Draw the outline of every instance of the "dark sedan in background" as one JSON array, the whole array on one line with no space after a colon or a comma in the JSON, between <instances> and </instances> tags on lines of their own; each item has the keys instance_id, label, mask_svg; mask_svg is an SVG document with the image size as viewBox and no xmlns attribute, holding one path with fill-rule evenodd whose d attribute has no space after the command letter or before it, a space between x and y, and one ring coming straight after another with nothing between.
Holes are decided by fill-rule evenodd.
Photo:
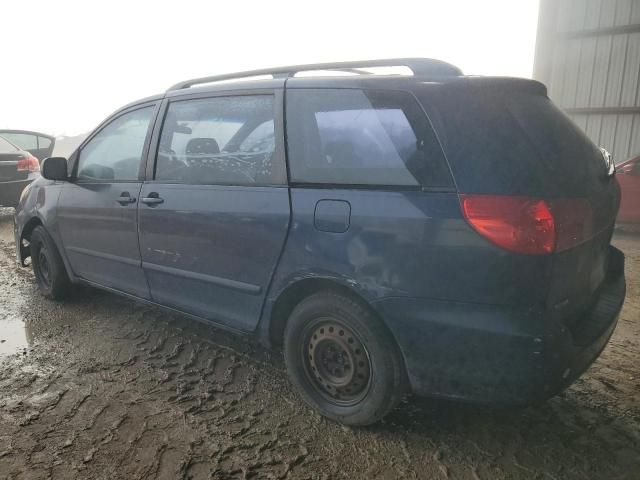
<instances>
[{"instance_id":1,"label":"dark sedan in background","mask_svg":"<svg viewBox=\"0 0 640 480\"><path fill-rule=\"evenodd\" d=\"M24 188L39 175L41 161L52 154L55 143L55 138L41 133L21 130L0 130L0 207L12 207L17 205L20 195Z\"/></svg>"}]
</instances>

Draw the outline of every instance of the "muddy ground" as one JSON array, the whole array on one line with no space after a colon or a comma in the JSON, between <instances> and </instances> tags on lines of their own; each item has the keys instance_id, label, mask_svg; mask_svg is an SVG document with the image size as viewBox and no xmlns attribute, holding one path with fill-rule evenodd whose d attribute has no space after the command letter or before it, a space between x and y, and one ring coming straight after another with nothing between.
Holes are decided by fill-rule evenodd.
<instances>
[{"instance_id":1,"label":"muddy ground","mask_svg":"<svg viewBox=\"0 0 640 480\"><path fill-rule=\"evenodd\" d=\"M585 479L640 479L640 235L618 232L613 242L627 254L628 296L617 330L600 359L568 391L540 406L523 409L499 409L428 400L408 399L379 426L353 430L327 421L304 406L287 381L279 355L268 352L250 342L165 312L92 289L79 288L73 298L62 305L39 297L31 271L15 265L9 211L0 211L0 342L0 410L0 478L119 479L167 478L336 478Z\"/></svg>"}]
</instances>

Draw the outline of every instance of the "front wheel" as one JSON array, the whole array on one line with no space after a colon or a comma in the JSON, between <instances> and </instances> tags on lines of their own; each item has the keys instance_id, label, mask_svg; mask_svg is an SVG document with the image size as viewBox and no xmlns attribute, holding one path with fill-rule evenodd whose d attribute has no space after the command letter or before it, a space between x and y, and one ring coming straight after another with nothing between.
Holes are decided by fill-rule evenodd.
<instances>
[{"instance_id":1,"label":"front wheel","mask_svg":"<svg viewBox=\"0 0 640 480\"><path fill-rule=\"evenodd\" d=\"M402 357L394 340L381 321L365 306L341 294L332 292L321 292L308 297L295 307L289 319L285 332L284 353L289 376L307 403L328 418L348 425L361 426L375 423L396 406L406 391L406 378Z\"/></svg>"},{"instance_id":2,"label":"front wheel","mask_svg":"<svg viewBox=\"0 0 640 480\"><path fill-rule=\"evenodd\" d=\"M30 241L30 250L32 261L33 270L40 290L45 297L56 300L60 300L67 296L70 290L70 282L62 259L52 239L42 226L38 226L33 230Z\"/></svg>"}]
</instances>

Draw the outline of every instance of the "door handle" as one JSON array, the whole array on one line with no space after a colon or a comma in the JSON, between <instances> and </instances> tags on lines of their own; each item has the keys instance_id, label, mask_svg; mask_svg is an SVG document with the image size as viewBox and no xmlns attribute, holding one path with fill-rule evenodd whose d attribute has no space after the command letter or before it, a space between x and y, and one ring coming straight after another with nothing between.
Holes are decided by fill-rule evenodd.
<instances>
[{"instance_id":1,"label":"door handle","mask_svg":"<svg viewBox=\"0 0 640 480\"><path fill-rule=\"evenodd\" d=\"M164 199L160 198L158 193L156 192L150 192L147 197L142 197L141 202L147 205L151 206L163 203Z\"/></svg>"},{"instance_id":2,"label":"door handle","mask_svg":"<svg viewBox=\"0 0 640 480\"><path fill-rule=\"evenodd\" d=\"M120 196L117 200L117 201L120 205L125 206L136 202L136 198L130 196L129 192L123 192Z\"/></svg>"}]
</instances>

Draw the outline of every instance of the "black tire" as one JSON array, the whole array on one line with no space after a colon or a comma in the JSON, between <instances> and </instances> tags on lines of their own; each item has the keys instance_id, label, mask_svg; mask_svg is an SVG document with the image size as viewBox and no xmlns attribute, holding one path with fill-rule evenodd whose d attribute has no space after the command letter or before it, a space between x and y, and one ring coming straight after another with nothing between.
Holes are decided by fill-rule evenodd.
<instances>
[{"instance_id":1,"label":"black tire","mask_svg":"<svg viewBox=\"0 0 640 480\"><path fill-rule=\"evenodd\" d=\"M288 374L305 401L325 417L350 426L365 426L377 422L395 407L405 394L407 384L405 368L400 352L390 333L379 318L365 305L339 293L328 291L311 295L299 303L290 315L285 331L284 353Z\"/></svg>"},{"instance_id":2,"label":"black tire","mask_svg":"<svg viewBox=\"0 0 640 480\"><path fill-rule=\"evenodd\" d=\"M56 300L61 300L69 294L71 288L71 284L61 257L52 239L42 226L38 226L33 231L31 235L30 246L30 251L33 269L40 291L45 297Z\"/></svg>"}]
</instances>

